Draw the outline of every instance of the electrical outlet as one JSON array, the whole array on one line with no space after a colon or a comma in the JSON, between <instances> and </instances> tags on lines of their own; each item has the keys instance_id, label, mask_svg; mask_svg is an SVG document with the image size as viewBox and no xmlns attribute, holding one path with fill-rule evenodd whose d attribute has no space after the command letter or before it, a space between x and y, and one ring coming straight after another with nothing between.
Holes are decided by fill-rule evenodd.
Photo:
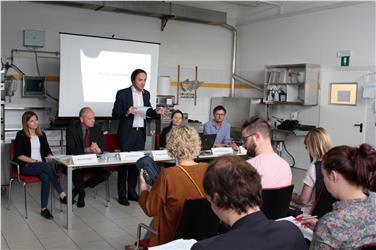
<instances>
[{"instance_id":1,"label":"electrical outlet","mask_svg":"<svg viewBox=\"0 0 376 250\"><path fill-rule=\"evenodd\" d=\"M295 112L291 112L290 116L291 120L298 120L298 112L297 111Z\"/></svg>"}]
</instances>

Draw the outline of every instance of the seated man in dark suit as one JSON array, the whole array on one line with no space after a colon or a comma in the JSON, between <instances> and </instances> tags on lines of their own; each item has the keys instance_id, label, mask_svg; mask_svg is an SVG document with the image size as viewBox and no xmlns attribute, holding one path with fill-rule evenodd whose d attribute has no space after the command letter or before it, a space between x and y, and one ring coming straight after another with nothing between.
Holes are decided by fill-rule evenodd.
<instances>
[{"instance_id":1,"label":"seated man in dark suit","mask_svg":"<svg viewBox=\"0 0 376 250\"><path fill-rule=\"evenodd\" d=\"M103 152L104 145L103 138L103 132L101 127L95 123L95 115L92 109L88 107L85 107L80 110L79 114L80 122L73 124L67 129L66 138L67 145L66 146L66 154L70 155L91 154L89 153L99 154ZM77 194L79 195L77 203L77 207L85 207L85 200L84 202L85 195L84 188L89 187L93 188L100 183L108 179L110 173L107 169L100 167L93 168L78 169L73 171L73 181L75 188L73 191L73 199ZM88 171L95 174L84 182L84 174Z\"/></svg>"},{"instance_id":2,"label":"seated man in dark suit","mask_svg":"<svg viewBox=\"0 0 376 250\"><path fill-rule=\"evenodd\" d=\"M308 249L303 236L299 229L292 223L288 221L278 221L268 220L260 209L262 201L261 194L261 184L260 175L251 165L241 158L237 156L223 156L210 163L204 177L204 188L215 214L225 223L231 227L228 232L197 242L191 249L196 250L203 249L207 250L230 249L287 249L291 250Z\"/></svg>"}]
</instances>

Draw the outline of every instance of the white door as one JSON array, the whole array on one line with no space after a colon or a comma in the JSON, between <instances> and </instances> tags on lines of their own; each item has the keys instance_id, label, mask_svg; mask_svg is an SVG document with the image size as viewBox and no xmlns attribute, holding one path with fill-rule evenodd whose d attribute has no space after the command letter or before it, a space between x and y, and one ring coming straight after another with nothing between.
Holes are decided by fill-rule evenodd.
<instances>
[{"instance_id":1,"label":"white door","mask_svg":"<svg viewBox=\"0 0 376 250\"><path fill-rule=\"evenodd\" d=\"M351 145L355 146L365 142L366 126L367 128L366 119L366 102L364 98L362 98L362 77L368 73L368 71L344 71L322 70L321 73L320 104L320 118L319 125L327 130L331 137L334 145ZM330 105L330 84L334 82L344 83L349 82L358 82L357 93L357 102L355 106L341 105Z\"/></svg>"}]
</instances>

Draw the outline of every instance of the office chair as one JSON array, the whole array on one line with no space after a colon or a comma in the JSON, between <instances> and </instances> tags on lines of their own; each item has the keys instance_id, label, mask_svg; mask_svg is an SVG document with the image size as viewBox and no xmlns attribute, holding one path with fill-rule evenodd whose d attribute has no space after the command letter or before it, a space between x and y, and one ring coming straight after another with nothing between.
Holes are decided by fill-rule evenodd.
<instances>
[{"instance_id":1,"label":"office chair","mask_svg":"<svg viewBox=\"0 0 376 250\"><path fill-rule=\"evenodd\" d=\"M220 225L220 221L214 213L211 208L209 201L205 198L197 198L195 199L188 199L185 201L182 213L176 232L175 239L196 239L197 241L201 240L217 235L219 231Z\"/></svg>"},{"instance_id":2,"label":"office chair","mask_svg":"<svg viewBox=\"0 0 376 250\"><path fill-rule=\"evenodd\" d=\"M185 201L180 219L176 229L175 239L196 239L197 241L205 239L219 234L220 226L220 221L214 213L211 208L209 201L203 197L198 198L189 198ZM148 226L142 223L139 223L137 231L137 236L136 249L140 249L140 246L147 248L148 240L141 240L141 229L143 228L148 231L149 231L157 236L159 232Z\"/></svg>"},{"instance_id":3,"label":"office chair","mask_svg":"<svg viewBox=\"0 0 376 250\"><path fill-rule=\"evenodd\" d=\"M262 196L263 204L261 208L262 212L263 211L267 218L275 220L281 218L286 217L288 212L289 205L290 203L294 185L290 185L288 186L279 188L271 189L263 189L262 192Z\"/></svg>"},{"instance_id":4,"label":"office chair","mask_svg":"<svg viewBox=\"0 0 376 250\"><path fill-rule=\"evenodd\" d=\"M9 161L11 172L10 170L11 175L9 183L8 195L8 199L7 210L10 210L11 194L12 184L15 179L18 183L22 184L24 191L24 195L25 215L25 219L28 219L27 198L27 192L26 188L27 184L41 182L41 179L37 176L30 176L22 175L20 171L20 167L19 164L13 161ZM15 154L15 140L11 140L11 158L12 160ZM53 190L51 185L51 192L50 190L51 198L50 202L51 208L51 214L53 211Z\"/></svg>"},{"instance_id":5,"label":"office chair","mask_svg":"<svg viewBox=\"0 0 376 250\"><path fill-rule=\"evenodd\" d=\"M310 212L311 215L317 215L318 218L320 218L330 211L332 211L332 204L338 200L336 199L329 193L324 184L323 183L320 189L318 197L317 196Z\"/></svg>"}]
</instances>

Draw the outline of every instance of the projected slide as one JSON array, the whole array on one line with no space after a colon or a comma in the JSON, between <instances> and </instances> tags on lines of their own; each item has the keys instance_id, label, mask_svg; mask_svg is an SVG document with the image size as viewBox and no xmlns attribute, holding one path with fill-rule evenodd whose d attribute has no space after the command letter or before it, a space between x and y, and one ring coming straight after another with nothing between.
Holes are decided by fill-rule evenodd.
<instances>
[{"instance_id":1,"label":"projected slide","mask_svg":"<svg viewBox=\"0 0 376 250\"><path fill-rule=\"evenodd\" d=\"M81 50L80 54L82 74L82 89L84 97L84 102L113 102L117 91L125 87L125 84L130 82L130 76L133 70L129 69L143 68L146 72L150 72L151 64L151 55L143 54L129 53L105 51L101 51L97 57L93 57L86 56L83 50ZM145 89L149 90L150 81L147 78Z\"/></svg>"},{"instance_id":2,"label":"projected slide","mask_svg":"<svg viewBox=\"0 0 376 250\"><path fill-rule=\"evenodd\" d=\"M155 99L158 75L158 66L159 44L155 43L133 41L64 33L60 33L60 71L59 94L59 117L77 117L79 110L83 107L88 106L92 108L98 117L111 117L113 105L118 90L131 86L131 73L136 69L140 68L145 70L148 75L145 89L150 91L152 105L155 106Z\"/></svg>"}]
</instances>

